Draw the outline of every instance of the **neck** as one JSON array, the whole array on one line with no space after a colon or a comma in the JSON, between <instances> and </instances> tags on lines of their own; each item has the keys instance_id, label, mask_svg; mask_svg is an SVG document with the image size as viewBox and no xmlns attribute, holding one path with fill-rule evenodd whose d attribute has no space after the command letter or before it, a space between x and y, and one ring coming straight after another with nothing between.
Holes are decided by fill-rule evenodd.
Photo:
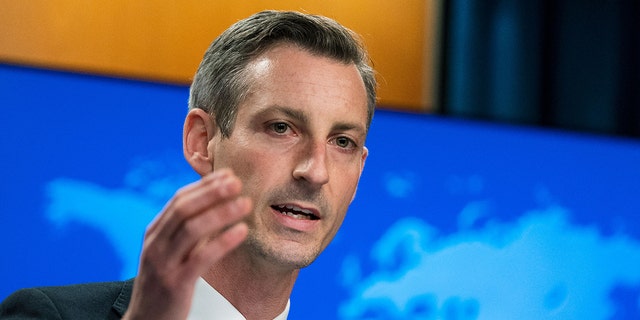
<instances>
[{"instance_id":1,"label":"neck","mask_svg":"<svg viewBox=\"0 0 640 320\"><path fill-rule=\"evenodd\" d=\"M211 267L211 269L202 277L232 304L247 319L273 319L284 311L292 291L299 269L284 268L273 265L242 250L242 246L229 254L223 259Z\"/></svg>"}]
</instances>

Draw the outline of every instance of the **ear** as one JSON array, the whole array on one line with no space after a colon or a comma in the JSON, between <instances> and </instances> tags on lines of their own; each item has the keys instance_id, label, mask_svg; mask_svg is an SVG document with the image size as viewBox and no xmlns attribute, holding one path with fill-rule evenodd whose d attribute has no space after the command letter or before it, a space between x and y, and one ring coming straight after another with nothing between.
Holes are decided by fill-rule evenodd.
<instances>
[{"instance_id":1,"label":"ear","mask_svg":"<svg viewBox=\"0 0 640 320\"><path fill-rule=\"evenodd\" d=\"M196 108L189 111L186 117L183 130L183 153L186 160L197 173L203 176L213 171L213 156L209 152L208 146L217 131L215 123L206 111Z\"/></svg>"},{"instance_id":2,"label":"ear","mask_svg":"<svg viewBox=\"0 0 640 320\"><path fill-rule=\"evenodd\" d=\"M359 184L359 180L363 172L366 159L368 155L368 149L367 147L363 147L363 151L362 155L361 160L360 174L358 178L358 182ZM356 189L354 192L350 203L354 201L357 191L357 187L356 185Z\"/></svg>"},{"instance_id":3,"label":"ear","mask_svg":"<svg viewBox=\"0 0 640 320\"><path fill-rule=\"evenodd\" d=\"M368 149L365 145L363 148L363 152L361 160L361 170L360 175L361 175L365 165L366 159L368 156Z\"/></svg>"}]
</instances>

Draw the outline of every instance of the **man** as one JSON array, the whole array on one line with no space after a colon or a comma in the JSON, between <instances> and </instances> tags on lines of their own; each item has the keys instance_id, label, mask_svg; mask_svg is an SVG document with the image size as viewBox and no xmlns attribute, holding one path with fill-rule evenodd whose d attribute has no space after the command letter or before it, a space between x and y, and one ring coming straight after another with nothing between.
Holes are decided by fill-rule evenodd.
<instances>
[{"instance_id":1,"label":"man","mask_svg":"<svg viewBox=\"0 0 640 320\"><path fill-rule=\"evenodd\" d=\"M286 319L289 308L289 297L300 269L308 265L324 250L338 230L353 199L368 151L364 144L375 106L375 79L365 51L349 30L326 18L292 12L264 11L234 24L212 43L205 55L193 82L183 134L184 157L202 179L178 191L146 231L138 276L131 281L22 290L5 300L0 308L0 315L9 318L118 319Z\"/></svg>"}]
</instances>

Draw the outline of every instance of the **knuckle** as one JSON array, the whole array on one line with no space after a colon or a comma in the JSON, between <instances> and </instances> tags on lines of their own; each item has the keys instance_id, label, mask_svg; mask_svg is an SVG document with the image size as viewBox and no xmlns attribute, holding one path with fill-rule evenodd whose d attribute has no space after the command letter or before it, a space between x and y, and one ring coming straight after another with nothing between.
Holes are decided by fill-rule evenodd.
<instances>
[{"instance_id":1,"label":"knuckle","mask_svg":"<svg viewBox=\"0 0 640 320\"><path fill-rule=\"evenodd\" d=\"M188 235L195 236L199 235L201 232L202 228L202 224L198 221L194 219L190 219L192 220L187 220L183 225L184 232Z\"/></svg>"},{"instance_id":2,"label":"knuckle","mask_svg":"<svg viewBox=\"0 0 640 320\"><path fill-rule=\"evenodd\" d=\"M190 214L191 210L190 205L190 201L187 200L185 196L176 196L176 198L174 198L174 202L172 207L171 208L173 215L174 215L178 218L184 219L188 217Z\"/></svg>"},{"instance_id":3,"label":"knuckle","mask_svg":"<svg viewBox=\"0 0 640 320\"><path fill-rule=\"evenodd\" d=\"M184 198L186 194L190 193L189 192L189 188L185 187L183 187L179 189L174 193L174 197L172 198L177 199Z\"/></svg>"}]
</instances>

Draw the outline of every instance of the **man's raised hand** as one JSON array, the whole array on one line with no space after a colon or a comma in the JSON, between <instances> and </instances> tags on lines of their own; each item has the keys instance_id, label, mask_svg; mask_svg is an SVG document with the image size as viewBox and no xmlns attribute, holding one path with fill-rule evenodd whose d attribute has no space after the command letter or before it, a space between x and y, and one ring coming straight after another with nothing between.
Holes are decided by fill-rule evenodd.
<instances>
[{"instance_id":1,"label":"man's raised hand","mask_svg":"<svg viewBox=\"0 0 640 320\"><path fill-rule=\"evenodd\" d=\"M209 267L239 245L246 238L248 231L247 226L242 220L247 217L252 208L251 199L241 196L241 182L229 169L222 169L205 176L201 180L184 187L177 192L160 214L150 225L145 234L138 275L135 281L132 297L125 319L186 319L190 308L195 284L198 278L207 271Z\"/></svg>"}]
</instances>

